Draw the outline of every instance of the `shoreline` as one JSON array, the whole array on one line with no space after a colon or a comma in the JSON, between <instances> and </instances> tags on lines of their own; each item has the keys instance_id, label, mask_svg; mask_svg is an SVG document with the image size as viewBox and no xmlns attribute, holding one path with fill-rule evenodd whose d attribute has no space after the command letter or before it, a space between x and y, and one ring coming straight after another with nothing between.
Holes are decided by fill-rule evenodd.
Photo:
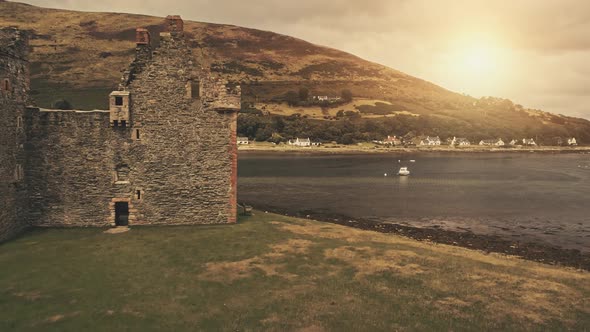
<instances>
[{"instance_id":1,"label":"shoreline","mask_svg":"<svg viewBox=\"0 0 590 332\"><path fill-rule=\"evenodd\" d=\"M424 228L408 226L392 223L377 223L359 218L352 218L344 215L316 213L312 211L290 212L284 209L261 206L254 206L255 210L266 211L282 215L314 220L351 227L364 230L397 235L420 241L431 242L467 248L488 253L493 252L522 258L528 260L553 265L560 265L590 271L590 253L584 253L576 249L566 249L549 245L531 242L512 241L496 235L475 234L469 231L462 232L431 228Z\"/></svg>"},{"instance_id":2,"label":"shoreline","mask_svg":"<svg viewBox=\"0 0 590 332\"><path fill-rule=\"evenodd\" d=\"M372 145L330 145L306 147L296 147L281 145L272 145L264 143L253 143L248 145L238 145L238 152L243 153L255 152L282 153L323 154L382 154L399 153L403 154L420 153L537 153L560 154L590 154L590 147L583 147L565 148L557 147L515 148L477 147L479 146L454 148L446 146L428 147L414 147L410 148L394 147L375 147Z\"/></svg>"}]
</instances>

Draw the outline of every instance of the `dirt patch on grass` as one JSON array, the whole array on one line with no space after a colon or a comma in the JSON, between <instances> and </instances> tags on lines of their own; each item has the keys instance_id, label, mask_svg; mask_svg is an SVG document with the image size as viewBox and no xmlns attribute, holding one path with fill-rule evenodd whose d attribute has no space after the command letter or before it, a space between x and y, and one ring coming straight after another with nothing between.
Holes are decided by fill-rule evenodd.
<instances>
[{"instance_id":1,"label":"dirt patch on grass","mask_svg":"<svg viewBox=\"0 0 590 332\"><path fill-rule=\"evenodd\" d=\"M410 261L417 256L414 252L390 250L383 252L379 252L371 247L352 247L348 246L325 250L324 254L327 259L336 259L344 262L356 269L355 278L360 278L385 271L408 276L424 273L423 267Z\"/></svg>"},{"instance_id":2,"label":"dirt patch on grass","mask_svg":"<svg viewBox=\"0 0 590 332\"><path fill-rule=\"evenodd\" d=\"M206 280L228 282L232 282L239 279L250 277L257 266L261 264L261 258L257 256L257 257L247 259L239 261L229 262L223 262L207 263L206 267L206 271L199 276Z\"/></svg>"},{"instance_id":3,"label":"dirt patch on grass","mask_svg":"<svg viewBox=\"0 0 590 332\"><path fill-rule=\"evenodd\" d=\"M131 229L130 228L125 226L118 226L120 227L115 227L107 229L104 233L109 234L119 234L127 232Z\"/></svg>"},{"instance_id":4,"label":"dirt patch on grass","mask_svg":"<svg viewBox=\"0 0 590 332\"><path fill-rule=\"evenodd\" d=\"M301 223L293 224L295 223L270 222L275 225L279 225L281 229L297 234L307 236L318 237L326 239L339 239L354 243L374 240L373 234L358 230L339 227L330 225L330 226L315 224L301 220Z\"/></svg>"},{"instance_id":5,"label":"dirt patch on grass","mask_svg":"<svg viewBox=\"0 0 590 332\"><path fill-rule=\"evenodd\" d=\"M511 274L484 270L477 270L472 274L468 275L464 288L473 290L471 292L486 297L487 312L497 316L499 320L507 316L517 319L525 318L535 323L545 323L553 319L562 320L566 313L577 310L590 313L590 309L585 302L584 294L581 290L573 288L563 283L551 280L547 278L541 279L529 278ZM481 302L482 298L466 297L470 303Z\"/></svg>"},{"instance_id":6,"label":"dirt patch on grass","mask_svg":"<svg viewBox=\"0 0 590 332\"><path fill-rule=\"evenodd\" d=\"M440 311L447 312L451 314L455 317L460 317L465 318L468 316L464 311L472 304L455 297L446 297L446 298L436 301L435 305Z\"/></svg>"},{"instance_id":7,"label":"dirt patch on grass","mask_svg":"<svg viewBox=\"0 0 590 332\"><path fill-rule=\"evenodd\" d=\"M44 321L47 323L55 323L63 320L67 318L74 317L80 314L80 312L78 311L67 314L57 314L49 317Z\"/></svg>"},{"instance_id":8,"label":"dirt patch on grass","mask_svg":"<svg viewBox=\"0 0 590 332\"><path fill-rule=\"evenodd\" d=\"M14 296L33 302L38 300L44 297L45 296L42 296L40 292L36 291L32 291L30 292L21 292L13 293Z\"/></svg>"},{"instance_id":9,"label":"dirt patch on grass","mask_svg":"<svg viewBox=\"0 0 590 332\"><path fill-rule=\"evenodd\" d=\"M314 243L310 241L302 239L291 239L284 243L273 245L270 248L274 251L264 256L269 257L282 257L288 254L304 254L308 253L310 246Z\"/></svg>"},{"instance_id":10,"label":"dirt patch on grass","mask_svg":"<svg viewBox=\"0 0 590 332\"><path fill-rule=\"evenodd\" d=\"M297 278L297 275L284 271L286 265L281 261L286 257L308 253L310 247L314 242L302 239L289 239L288 241L270 246L271 251L263 255L250 258L238 261L231 261L207 263L205 272L200 275L203 279L226 282L232 282L239 279L250 277L256 270L260 270L267 276L277 276L289 279Z\"/></svg>"}]
</instances>

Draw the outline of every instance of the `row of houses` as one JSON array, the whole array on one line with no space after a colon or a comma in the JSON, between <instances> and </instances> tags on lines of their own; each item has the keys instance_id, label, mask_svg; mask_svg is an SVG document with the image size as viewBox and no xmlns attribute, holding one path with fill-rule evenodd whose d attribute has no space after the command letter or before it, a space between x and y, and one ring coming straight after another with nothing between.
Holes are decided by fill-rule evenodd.
<instances>
[{"instance_id":1,"label":"row of houses","mask_svg":"<svg viewBox=\"0 0 590 332\"><path fill-rule=\"evenodd\" d=\"M387 138L381 141L374 140L373 143L382 145L399 146L408 146L412 145L425 146L439 146L443 144L439 136L430 136L411 138L405 138L397 136L387 136ZM515 146L537 146L537 144L533 138L513 139L507 144L500 138L496 139L485 139L480 141L477 145L484 146L504 146L508 145ZM446 140L446 145L455 146L468 146L473 144L466 138L453 137ZM558 138L556 140L557 145L577 146L578 144L576 138L569 138L565 140Z\"/></svg>"},{"instance_id":2,"label":"row of houses","mask_svg":"<svg viewBox=\"0 0 590 332\"><path fill-rule=\"evenodd\" d=\"M424 137L412 138L406 138L398 136L387 136L387 138L383 140L375 140L371 142L382 145L397 146L406 146L413 145L430 146L441 145L441 141L438 136L434 137L428 136Z\"/></svg>"},{"instance_id":3,"label":"row of houses","mask_svg":"<svg viewBox=\"0 0 590 332\"><path fill-rule=\"evenodd\" d=\"M318 146L322 144L319 142L312 142L310 138L296 138L288 141L287 144L293 146L305 147L314 146ZM237 137L237 144L240 145L246 145L250 144L250 141L248 137Z\"/></svg>"},{"instance_id":4,"label":"row of houses","mask_svg":"<svg viewBox=\"0 0 590 332\"><path fill-rule=\"evenodd\" d=\"M341 100L343 98L339 97L320 96L313 96L312 99L313 101L324 102L337 102Z\"/></svg>"},{"instance_id":5,"label":"row of houses","mask_svg":"<svg viewBox=\"0 0 590 332\"><path fill-rule=\"evenodd\" d=\"M397 136L388 136L382 141L374 140L373 143L382 145L397 146L439 146L443 144L439 136L431 136L412 138L405 138ZM504 146L508 145L513 146L537 146L537 144L533 138L513 139L507 144L500 138L496 139L488 139L482 140L476 145L485 146ZM305 147L312 146L318 146L323 143L317 142L312 142L310 138L297 138L288 140L287 144L293 146ZM448 138L445 145L456 146L469 146L473 144L466 138L461 138L453 137L452 139ZM565 140L561 138L556 138L557 145L577 146L578 144L576 138L569 138ZM246 145L250 144L248 137L237 137L237 145Z\"/></svg>"}]
</instances>

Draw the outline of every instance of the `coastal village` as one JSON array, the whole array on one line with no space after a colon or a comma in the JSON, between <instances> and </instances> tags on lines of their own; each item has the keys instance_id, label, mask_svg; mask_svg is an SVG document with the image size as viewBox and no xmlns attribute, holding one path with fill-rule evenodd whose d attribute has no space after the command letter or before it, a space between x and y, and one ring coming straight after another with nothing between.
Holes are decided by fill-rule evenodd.
<instances>
[{"instance_id":1,"label":"coastal village","mask_svg":"<svg viewBox=\"0 0 590 332\"><path fill-rule=\"evenodd\" d=\"M370 142L377 147L401 147L405 148L416 147L431 147L444 146L456 148L469 147L511 148L520 148L525 147L532 148L542 146L533 138L528 138L505 140L501 138L489 139L482 139L478 141L472 141L467 138L453 136L444 140L437 136L421 136L413 137L408 135L404 136L389 135L381 140L374 140ZM271 143L274 145L278 145L282 144L294 147L318 147L327 144L336 144L336 142L323 142L307 137L303 138L299 137L295 137L283 143ZM576 147L579 145L578 141L575 137L567 138L557 137L553 139L556 144L548 146L559 147ZM237 145L249 145L255 143L260 143L245 137L237 137Z\"/></svg>"}]
</instances>

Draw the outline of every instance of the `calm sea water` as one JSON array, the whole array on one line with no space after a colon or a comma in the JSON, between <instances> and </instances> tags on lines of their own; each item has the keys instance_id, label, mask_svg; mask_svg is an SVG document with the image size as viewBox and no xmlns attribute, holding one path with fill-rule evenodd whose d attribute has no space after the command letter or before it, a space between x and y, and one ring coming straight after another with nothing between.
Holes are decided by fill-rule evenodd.
<instances>
[{"instance_id":1,"label":"calm sea water","mask_svg":"<svg viewBox=\"0 0 590 332\"><path fill-rule=\"evenodd\" d=\"M565 248L572 248L590 252L590 154L482 153L431 153L408 155L321 155L242 153L239 158L239 201L256 206L272 207L295 213L310 211L327 214L336 214L382 222L389 222L421 227L440 228L458 231L470 231L480 234L492 234L514 239L544 243ZM401 166L408 166L412 174L406 178L395 175Z\"/></svg>"}]
</instances>

